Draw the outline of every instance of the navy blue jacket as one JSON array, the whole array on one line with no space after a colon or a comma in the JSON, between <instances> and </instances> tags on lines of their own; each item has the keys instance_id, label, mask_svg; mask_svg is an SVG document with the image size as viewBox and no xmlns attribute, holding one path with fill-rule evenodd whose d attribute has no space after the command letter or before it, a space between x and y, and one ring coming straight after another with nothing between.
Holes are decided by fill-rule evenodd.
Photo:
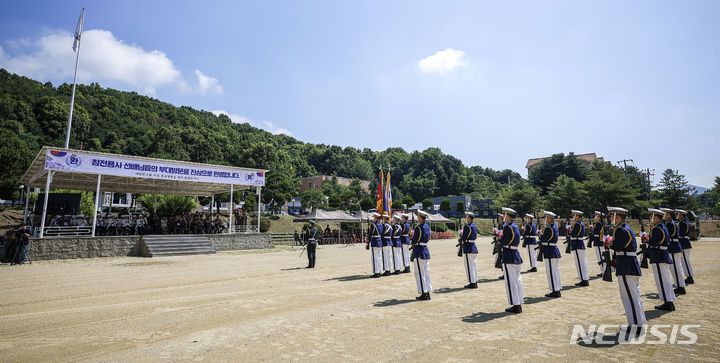
<instances>
[{"instance_id":1,"label":"navy blue jacket","mask_svg":"<svg viewBox=\"0 0 720 363\"><path fill-rule=\"evenodd\" d=\"M558 238L559 233L558 228L554 223L550 223L544 228L543 233L539 238L540 242L542 245L542 250L544 258L554 258L558 259L562 257L559 250L557 246Z\"/></svg>"},{"instance_id":2,"label":"navy blue jacket","mask_svg":"<svg viewBox=\"0 0 720 363\"><path fill-rule=\"evenodd\" d=\"M579 221L573 225L572 229L570 232L571 242L570 240L571 250L586 249L585 245L582 239L585 234L585 227L583 222Z\"/></svg>"},{"instance_id":3,"label":"navy blue jacket","mask_svg":"<svg viewBox=\"0 0 720 363\"><path fill-rule=\"evenodd\" d=\"M463 231L460 239L463 243L463 252L467 254L478 253L475 242L477 235L478 230L473 221L469 224L467 224L463 227Z\"/></svg>"},{"instance_id":4,"label":"navy blue jacket","mask_svg":"<svg viewBox=\"0 0 720 363\"><path fill-rule=\"evenodd\" d=\"M650 252L649 257L651 263L672 263L668 250L668 245L669 237L667 227L661 223L652 228L649 235L648 244Z\"/></svg>"},{"instance_id":5,"label":"navy blue jacket","mask_svg":"<svg viewBox=\"0 0 720 363\"><path fill-rule=\"evenodd\" d=\"M382 238L381 238L384 228L381 222L375 222L370 224L368 234L371 246L374 247L382 247Z\"/></svg>"},{"instance_id":6,"label":"navy blue jacket","mask_svg":"<svg viewBox=\"0 0 720 363\"><path fill-rule=\"evenodd\" d=\"M613 241L611 248L615 251L616 271L617 276L627 275L642 276L637 256L633 256L619 255L618 252L632 253L636 253L637 249L637 245L634 233L630 226L624 222L616 228L613 234Z\"/></svg>"},{"instance_id":7,"label":"navy blue jacket","mask_svg":"<svg viewBox=\"0 0 720 363\"><path fill-rule=\"evenodd\" d=\"M388 223L384 223L383 226L384 229L382 235L382 246L392 246L392 226Z\"/></svg>"},{"instance_id":8,"label":"navy blue jacket","mask_svg":"<svg viewBox=\"0 0 720 363\"><path fill-rule=\"evenodd\" d=\"M595 222L594 225L592 234L593 246L604 246L603 238L604 230L604 226L603 222Z\"/></svg>"},{"instance_id":9,"label":"navy blue jacket","mask_svg":"<svg viewBox=\"0 0 720 363\"><path fill-rule=\"evenodd\" d=\"M392 246L395 247L401 247L401 243L400 238L402 231L400 224L396 224L392 226Z\"/></svg>"},{"instance_id":10,"label":"navy blue jacket","mask_svg":"<svg viewBox=\"0 0 720 363\"><path fill-rule=\"evenodd\" d=\"M402 230L400 238L401 239L401 243L404 244L409 245L410 243L409 233L411 229L410 227L410 223L408 222L404 222L406 223L401 223Z\"/></svg>"},{"instance_id":11,"label":"navy blue jacket","mask_svg":"<svg viewBox=\"0 0 720 363\"><path fill-rule=\"evenodd\" d=\"M414 232L412 239L413 248L412 253L412 257L426 260L430 258L429 250L427 244L430 238L430 227L424 222L416 226Z\"/></svg>"},{"instance_id":12,"label":"navy blue jacket","mask_svg":"<svg viewBox=\"0 0 720 363\"><path fill-rule=\"evenodd\" d=\"M525 233L524 242L527 245L536 245L537 243L535 236L537 233L537 228L536 226L532 221L524 226L524 235Z\"/></svg>"},{"instance_id":13,"label":"navy blue jacket","mask_svg":"<svg viewBox=\"0 0 720 363\"><path fill-rule=\"evenodd\" d=\"M678 237L679 237L678 232L678 226L675 220L671 219L665 223L670 237L668 247L668 251L671 253L681 253L683 250L679 242Z\"/></svg>"},{"instance_id":14,"label":"navy blue jacket","mask_svg":"<svg viewBox=\"0 0 720 363\"><path fill-rule=\"evenodd\" d=\"M506 264L522 264L523 262L520 256L518 249L520 242L520 233L518 227L512 220L504 224L503 230L503 234L500 240L502 247L502 262Z\"/></svg>"},{"instance_id":15,"label":"navy blue jacket","mask_svg":"<svg viewBox=\"0 0 720 363\"><path fill-rule=\"evenodd\" d=\"M681 246L683 250L687 249L691 249L692 247L689 236L690 228L690 222L686 219L684 219L679 222L679 241Z\"/></svg>"}]
</instances>

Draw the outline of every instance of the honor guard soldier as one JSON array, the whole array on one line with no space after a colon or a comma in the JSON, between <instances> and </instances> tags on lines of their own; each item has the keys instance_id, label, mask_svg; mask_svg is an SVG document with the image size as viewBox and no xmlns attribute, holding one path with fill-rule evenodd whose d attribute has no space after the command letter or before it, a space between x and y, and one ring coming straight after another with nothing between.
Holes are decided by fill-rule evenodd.
<instances>
[{"instance_id":1,"label":"honor guard soldier","mask_svg":"<svg viewBox=\"0 0 720 363\"><path fill-rule=\"evenodd\" d=\"M518 227L513 221L516 211L510 208L502 207L504 224L500 243L502 247L502 261L508 302L512 306L504 310L507 312L516 313L521 313L524 298L520 271L522 263L518 248L520 244L520 232Z\"/></svg>"},{"instance_id":2,"label":"honor guard soldier","mask_svg":"<svg viewBox=\"0 0 720 363\"><path fill-rule=\"evenodd\" d=\"M600 267L600 273L596 276L602 276L606 268L605 263L603 256L603 252L605 251L603 239L605 231L604 230L604 225L603 218L605 215L599 211L595 211L594 221L591 239L592 239L592 246L594 250L597 259L597 263Z\"/></svg>"},{"instance_id":3,"label":"honor guard soldier","mask_svg":"<svg viewBox=\"0 0 720 363\"><path fill-rule=\"evenodd\" d=\"M402 214L402 220L401 222L402 232L400 237L402 246L402 259L404 267L403 273L410 273L410 253L409 249L410 245L410 239L409 234L411 229L410 224L408 221L408 214Z\"/></svg>"},{"instance_id":4,"label":"honor guard soldier","mask_svg":"<svg viewBox=\"0 0 720 363\"><path fill-rule=\"evenodd\" d=\"M683 259L683 266L686 278L685 280L686 284L694 284L694 273L690 259L690 254L692 247L689 236L690 230L690 223L687 217L687 211L680 209L676 209L676 214L679 221L678 226L679 241L683 251L682 253Z\"/></svg>"},{"instance_id":5,"label":"honor guard soldier","mask_svg":"<svg viewBox=\"0 0 720 363\"><path fill-rule=\"evenodd\" d=\"M372 277L377 278L381 276L383 263L382 258L382 240L383 226L380 220L381 219L381 215L377 213L373 213L373 217L374 221L369 225L368 238L368 244L366 245L366 249L371 249L371 257L373 272Z\"/></svg>"},{"instance_id":6,"label":"honor guard soldier","mask_svg":"<svg viewBox=\"0 0 720 363\"><path fill-rule=\"evenodd\" d=\"M614 251L614 257L616 264L616 275L618 278L620 296L623 304L629 327L628 334L632 333L632 327L636 327L635 334L640 334L642 326L647 322L640 294L639 283L642 274L640 268L636 254L637 246L634 232L625 221L628 210L617 207L608 207L608 211L615 227L612 233L612 237L607 239L608 247Z\"/></svg>"},{"instance_id":7,"label":"honor guard soldier","mask_svg":"<svg viewBox=\"0 0 720 363\"><path fill-rule=\"evenodd\" d=\"M314 220L310 220L309 223L310 226L307 233L308 233L307 248L308 266L305 268L313 268L315 267L317 240L318 229L316 228L316 224Z\"/></svg>"},{"instance_id":8,"label":"honor guard soldier","mask_svg":"<svg viewBox=\"0 0 720 363\"><path fill-rule=\"evenodd\" d=\"M526 223L524 227L524 237L523 246L527 248L529 256L530 265L531 267L527 272L537 272L537 242L535 237L537 234L537 227L533 221L534 220L534 216L530 214L526 214Z\"/></svg>"},{"instance_id":9,"label":"honor guard soldier","mask_svg":"<svg viewBox=\"0 0 720 363\"><path fill-rule=\"evenodd\" d=\"M674 280L675 288L674 292L678 295L682 295L686 294L685 286L686 286L684 273L682 265L682 257L683 249L680 244L678 238L678 226L672 215L675 211L673 209L663 208L659 209L665 213L664 218L664 222L670 236L668 247L668 251L671 255L672 259L672 275Z\"/></svg>"},{"instance_id":10,"label":"honor guard soldier","mask_svg":"<svg viewBox=\"0 0 720 363\"><path fill-rule=\"evenodd\" d=\"M384 211L383 216L382 248L383 266L384 271L383 276L387 276L391 275L392 267L392 227L389 221L389 214Z\"/></svg>"},{"instance_id":11,"label":"honor guard soldier","mask_svg":"<svg viewBox=\"0 0 720 363\"><path fill-rule=\"evenodd\" d=\"M425 222L428 215L426 211L419 211L418 216L419 224L414 229L412 237L412 255L411 259L414 263L415 276L418 292L421 295L415 298L418 300L430 300L430 293L432 290L429 272L429 263L430 255L427 245L430 238L430 228Z\"/></svg>"},{"instance_id":12,"label":"honor guard soldier","mask_svg":"<svg viewBox=\"0 0 720 363\"><path fill-rule=\"evenodd\" d=\"M585 234L585 227L581 217L583 212L576 210L572 210L573 220L573 224L571 228L568 232L570 236L570 246L574 259L578 276L579 282L574 285L578 286L589 286L589 274L586 260L585 245L583 241L583 237Z\"/></svg>"},{"instance_id":13,"label":"honor guard soldier","mask_svg":"<svg viewBox=\"0 0 720 363\"><path fill-rule=\"evenodd\" d=\"M465 226L463 228L462 233L458 241L461 245L462 253L464 261L464 265L468 282L465 288L477 288L478 273L477 264L477 259L478 251L475 243L478 231L476 226L474 223L474 212L465 212L466 222Z\"/></svg>"},{"instance_id":14,"label":"honor guard soldier","mask_svg":"<svg viewBox=\"0 0 720 363\"><path fill-rule=\"evenodd\" d=\"M392 234L391 238L392 244L392 251L394 271L393 274L400 274L403 265L402 260L402 245L400 239L402 233L402 229L399 223L400 219L400 215L394 215L392 221Z\"/></svg>"},{"instance_id":15,"label":"honor guard soldier","mask_svg":"<svg viewBox=\"0 0 720 363\"><path fill-rule=\"evenodd\" d=\"M664 212L657 209L647 208L650 215L651 228L648 241L649 255L649 259L653 269L656 284L658 292L658 298L664 303L654 307L660 310L674 311L675 307L673 301L677 299L673 290L670 270L670 266L672 262L668 250L668 246L669 236L668 231L662 220Z\"/></svg>"},{"instance_id":16,"label":"honor guard soldier","mask_svg":"<svg viewBox=\"0 0 720 363\"><path fill-rule=\"evenodd\" d=\"M539 237L539 245L543 254L547 279L550 293L544 295L548 297L558 298L562 296L560 291L562 287L559 268L559 260L561 256L560 252L557 246L559 232L555 220L556 214L549 211L544 211L545 220L542 234Z\"/></svg>"}]
</instances>

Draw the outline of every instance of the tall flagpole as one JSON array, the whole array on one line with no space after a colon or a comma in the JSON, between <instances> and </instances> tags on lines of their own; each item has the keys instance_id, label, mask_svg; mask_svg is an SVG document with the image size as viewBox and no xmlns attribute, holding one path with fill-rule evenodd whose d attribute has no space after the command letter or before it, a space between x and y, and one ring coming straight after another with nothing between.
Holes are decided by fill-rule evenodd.
<instances>
[{"instance_id":1,"label":"tall flagpole","mask_svg":"<svg viewBox=\"0 0 720 363\"><path fill-rule=\"evenodd\" d=\"M73 50L75 50L75 45L77 45L75 71L71 97L71 102L67 127L66 134L65 144L65 148L69 148L69 143L70 137L75 95L77 76L79 62L80 46L84 20L84 16L85 8L82 8L81 14L76 29L74 36L75 40L73 46Z\"/></svg>"}]
</instances>

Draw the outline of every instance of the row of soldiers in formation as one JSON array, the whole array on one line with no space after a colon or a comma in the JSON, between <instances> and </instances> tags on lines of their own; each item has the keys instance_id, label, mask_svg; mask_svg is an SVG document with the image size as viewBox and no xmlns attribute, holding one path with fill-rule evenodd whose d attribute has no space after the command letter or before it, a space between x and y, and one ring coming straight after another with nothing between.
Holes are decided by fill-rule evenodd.
<instances>
[{"instance_id":1,"label":"row of soldiers in formation","mask_svg":"<svg viewBox=\"0 0 720 363\"><path fill-rule=\"evenodd\" d=\"M694 274L690 258L691 243L689 238L690 226L686 210L658 209L649 209L651 225L650 233L640 232L641 241L646 248L639 252L635 233L626 221L628 210L617 207L608 207L608 213L611 217L609 226L604 223L605 214L596 210L589 238L588 248L594 248L601 277L610 267L618 278L620 295L631 331L638 335L646 320L640 296L639 279L642 274L637 255L644 252L653 267L658 295L662 303L656 309L674 311L676 295L686 294L685 285L694 283ZM530 272L537 272L537 261L544 261L549 291L545 297L560 298L562 286L559 269L559 260L562 256L557 246L559 233L555 220L556 214L550 211L544 211L544 225L540 233L532 215L527 214L522 233L514 221L516 210L503 207L502 223L494 232L501 247L500 260L508 301L511 306L505 311L515 313L522 313L523 293L520 270L523 261L520 255L520 249L526 248L530 262ZM370 223L368 249L372 247L373 277L409 272L413 260L419 300L429 300L432 288L429 271L430 254L427 246L430 235L430 228L425 222L428 214L421 211L418 218L420 223L411 231L408 215L392 216L374 213L374 223ZM479 231L473 222L474 213L466 212L466 222L461 233L458 246L468 281L466 288L477 288L478 276L476 239ZM569 251L573 257L579 282L575 286L589 286L589 272L585 254L586 248L583 238L586 234L586 227L582 221L583 211L572 210L573 225L568 229L569 241ZM612 262L603 257L607 252L612 252Z\"/></svg>"}]
</instances>

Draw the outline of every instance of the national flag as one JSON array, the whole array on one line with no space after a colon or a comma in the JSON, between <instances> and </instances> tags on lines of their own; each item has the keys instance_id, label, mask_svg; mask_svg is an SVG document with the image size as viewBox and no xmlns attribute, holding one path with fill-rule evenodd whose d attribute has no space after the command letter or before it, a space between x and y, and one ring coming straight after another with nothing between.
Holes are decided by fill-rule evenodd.
<instances>
[{"instance_id":1,"label":"national flag","mask_svg":"<svg viewBox=\"0 0 720 363\"><path fill-rule=\"evenodd\" d=\"M384 195L383 178L383 174L382 169L381 167L379 172L378 187L378 191L377 198L376 209L378 213L382 214L383 209L384 205Z\"/></svg>"},{"instance_id":2,"label":"national flag","mask_svg":"<svg viewBox=\"0 0 720 363\"><path fill-rule=\"evenodd\" d=\"M80 18L79 18L74 35L74 40L73 45L72 47L73 51L77 51L78 46L81 39L83 27L84 19L84 15L85 9L83 8L81 12Z\"/></svg>"},{"instance_id":3,"label":"national flag","mask_svg":"<svg viewBox=\"0 0 720 363\"><path fill-rule=\"evenodd\" d=\"M386 191L385 196L386 194L385 211L387 211L389 215L390 213L391 215L392 203L392 194L391 190L390 173L390 169L387 174L386 181L386 186L385 184Z\"/></svg>"}]
</instances>

